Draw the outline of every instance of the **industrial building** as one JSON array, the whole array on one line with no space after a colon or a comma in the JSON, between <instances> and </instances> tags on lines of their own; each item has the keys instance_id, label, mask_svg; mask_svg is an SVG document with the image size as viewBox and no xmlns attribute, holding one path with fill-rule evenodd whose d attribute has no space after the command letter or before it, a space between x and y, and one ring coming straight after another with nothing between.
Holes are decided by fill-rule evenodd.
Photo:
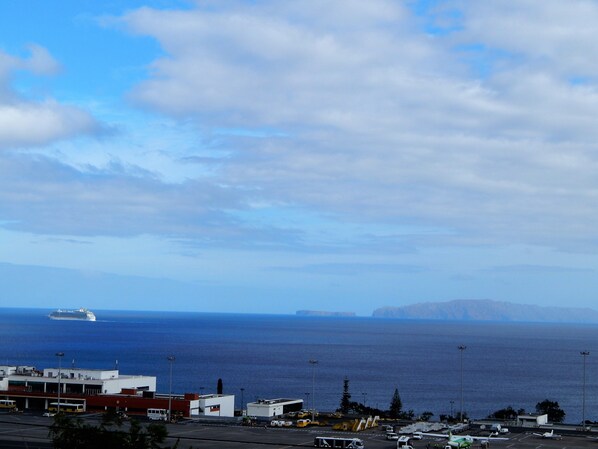
<instances>
[{"instance_id":1,"label":"industrial building","mask_svg":"<svg viewBox=\"0 0 598 449\"><path fill-rule=\"evenodd\" d=\"M548 424L548 414L543 414L541 415L517 415L517 426L522 427L537 427Z\"/></svg>"},{"instance_id":2,"label":"industrial building","mask_svg":"<svg viewBox=\"0 0 598 449\"><path fill-rule=\"evenodd\" d=\"M78 411L93 412L101 412L111 410L124 412L133 415L146 415L148 408L172 409L173 415L185 417L211 416L234 417L234 395L201 394L187 393L183 395L172 395L156 394L156 377L140 375L121 375L118 370L98 370L75 368L48 368L41 371L31 366L0 366L0 398L14 400L19 410L47 410L56 406L60 397L60 404L73 404Z\"/></svg>"},{"instance_id":3,"label":"industrial building","mask_svg":"<svg viewBox=\"0 0 598 449\"><path fill-rule=\"evenodd\" d=\"M293 412L301 410L303 406L303 400L299 399L284 399L281 398L277 399L261 399L255 402L251 402L247 404L247 416L264 417L280 416L290 412Z\"/></svg>"}]
</instances>

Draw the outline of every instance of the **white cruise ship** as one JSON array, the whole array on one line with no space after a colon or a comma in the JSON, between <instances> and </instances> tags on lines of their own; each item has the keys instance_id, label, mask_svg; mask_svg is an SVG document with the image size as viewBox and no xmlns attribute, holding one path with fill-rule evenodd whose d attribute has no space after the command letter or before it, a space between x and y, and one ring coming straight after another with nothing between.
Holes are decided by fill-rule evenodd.
<instances>
[{"instance_id":1,"label":"white cruise ship","mask_svg":"<svg viewBox=\"0 0 598 449\"><path fill-rule=\"evenodd\" d=\"M48 315L50 319L57 320L73 320L92 321L96 321L96 317L94 313L87 309L83 308L80 308L76 310L59 309L52 312Z\"/></svg>"}]
</instances>

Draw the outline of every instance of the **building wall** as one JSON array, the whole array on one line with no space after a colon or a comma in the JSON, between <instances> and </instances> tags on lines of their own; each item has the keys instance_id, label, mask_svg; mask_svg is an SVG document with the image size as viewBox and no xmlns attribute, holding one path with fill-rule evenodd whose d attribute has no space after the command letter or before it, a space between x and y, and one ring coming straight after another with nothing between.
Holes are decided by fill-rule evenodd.
<instances>
[{"instance_id":1,"label":"building wall","mask_svg":"<svg viewBox=\"0 0 598 449\"><path fill-rule=\"evenodd\" d=\"M168 410L169 402L168 397L151 398L147 398L137 395L100 395L87 398L87 409L90 411L101 411L114 410L123 411L131 415L139 415L146 416L148 408L155 408ZM173 397L171 403L172 415L179 414L185 417L190 417L189 401L179 398Z\"/></svg>"},{"instance_id":2,"label":"building wall","mask_svg":"<svg viewBox=\"0 0 598 449\"><path fill-rule=\"evenodd\" d=\"M270 417L282 415L291 409L297 410L301 408L302 404L302 400L288 400L284 401L278 400L264 400L264 401L249 403L247 405L247 416L266 417Z\"/></svg>"},{"instance_id":3,"label":"building wall","mask_svg":"<svg viewBox=\"0 0 598 449\"><path fill-rule=\"evenodd\" d=\"M106 394L119 394L123 388L134 388L152 391L156 390L156 376L121 376L107 379L71 378L60 377L61 394L66 394L71 391L83 394L89 389ZM25 376L17 375L8 376L9 384L26 386L35 391L53 392L57 391L58 377Z\"/></svg>"},{"instance_id":4,"label":"building wall","mask_svg":"<svg viewBox=\"0 0 598 449\"><path fill-rule=\"evenodd\" d=\"M75 368L61 367L60 372L62 379L95 380L103 380L119 378L119 370L96 370ZM58 377L59 368L47 368L43 370L43 377Z\"/></svg>"},{"instance_id":5,"label":"building wall","mask_svg":"<svg viewBox=\"0 0 598 449\"><path fill-rule=\"evenodd\" d=\"M141 389L149 391L156 391L156 377L150 376L121 376L121 377L104 381L102 392L106 394L118 394L124 389L131 389L129 388Z\"/></svg>"},{"instance_id":6,"label":"building wall","mask_svg":"<svg viewBox=\"0 0 598 449\"><path fill-rule=\"evenodd\" d=\"M209 416L232 417L234 416L234 402L235 398L234 395L211 395L207 396L199 396L198 403L199 408L203 410L203 416ZM196 414L200 415L199 410ZM193 406L192 408L192 414L193 412Z\"/></svg>"},{"instance_id":7,"label":"building wall","mask_svg":"<svg viewBox=\"0 0 598 449\"><path fill-rule=\"evenodd\" d=\"M536 427L542 425L546 425L548 422L548 417L547 413L542 415L526 415L517 417L517 425L524 427Z\"/></svg>"}]
</instances>

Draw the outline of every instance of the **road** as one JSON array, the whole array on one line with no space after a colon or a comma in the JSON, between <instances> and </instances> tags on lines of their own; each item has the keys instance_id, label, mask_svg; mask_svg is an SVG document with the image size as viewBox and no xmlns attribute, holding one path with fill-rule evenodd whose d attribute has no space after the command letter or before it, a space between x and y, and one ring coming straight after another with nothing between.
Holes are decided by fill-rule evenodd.
<instances>
[{"instance_id":1,"label":"road","mask_svg":"<svg viewBox=\"0 0 598 449\"><path fill-rule=\"evenodd\" d=\"M235 425L202 424L190 422L183 424L168 424L169 438L166 446L172 446L178 438L180 449L198 449L202 448L227 449L289 449L297 447L313 447L314 436L348 436L360 438L364 441L366 449L396 449L396 442L386 440L383 430L374 429L356 434L333 431L329 428L280 428L246 427ZM0 449L48 449L52 447L48 434L48 428L53 422L52 418L30 415L0 415ZM584 436L565 436L560 440L541 439L530 432L512 433L507 435L508 441L494 441L491 445L491 449L573 449L598 448L598 442ZM427 438L414 442L414 449L426 449L427 445L441 444L442 440ZM479 442L471 447L480 448ZM85 419L97 420L97 417L89 417Z\"/></svg>"}]
</instances>

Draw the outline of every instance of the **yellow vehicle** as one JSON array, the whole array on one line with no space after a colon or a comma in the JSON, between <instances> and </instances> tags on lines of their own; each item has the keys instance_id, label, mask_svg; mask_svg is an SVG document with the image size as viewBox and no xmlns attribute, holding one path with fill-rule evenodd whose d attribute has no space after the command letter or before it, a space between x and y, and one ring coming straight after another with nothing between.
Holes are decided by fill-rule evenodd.
<instances>
[{"instance_id":1,"label":"yellow vehicle","mask_svg":"<svg viewBox=\"0 0 598 449\"><path fill-rule=\"evenodd\" d=\"M65 413L82 413L85 411L84 404L80 403L74 403L60 402L60 412ZM54 413L58 412L58 402L52 402L48 408L48 412L54 412Z\"/></svg>"},{"instance_id":2,"label":"yellow vehicle","mask_svg":"<svg viewBox=\"0 0 598 449\"><path fill-rule=\"evenodd\" d=\"M16 401L12 400L4 399L0 399L0 409L15 409L16 407Z\"/></svg>"},{"instance_id":3,"label":"yellow vehicle","mask_svg":"<svg viewBox=\"0 0 598 449\"><path fill-rule=\"evenodd\" d=\"M309 419L298 419L296 425L298 427L306 427L311 424L311 420Z\"/></svg>"}]
</instances>

